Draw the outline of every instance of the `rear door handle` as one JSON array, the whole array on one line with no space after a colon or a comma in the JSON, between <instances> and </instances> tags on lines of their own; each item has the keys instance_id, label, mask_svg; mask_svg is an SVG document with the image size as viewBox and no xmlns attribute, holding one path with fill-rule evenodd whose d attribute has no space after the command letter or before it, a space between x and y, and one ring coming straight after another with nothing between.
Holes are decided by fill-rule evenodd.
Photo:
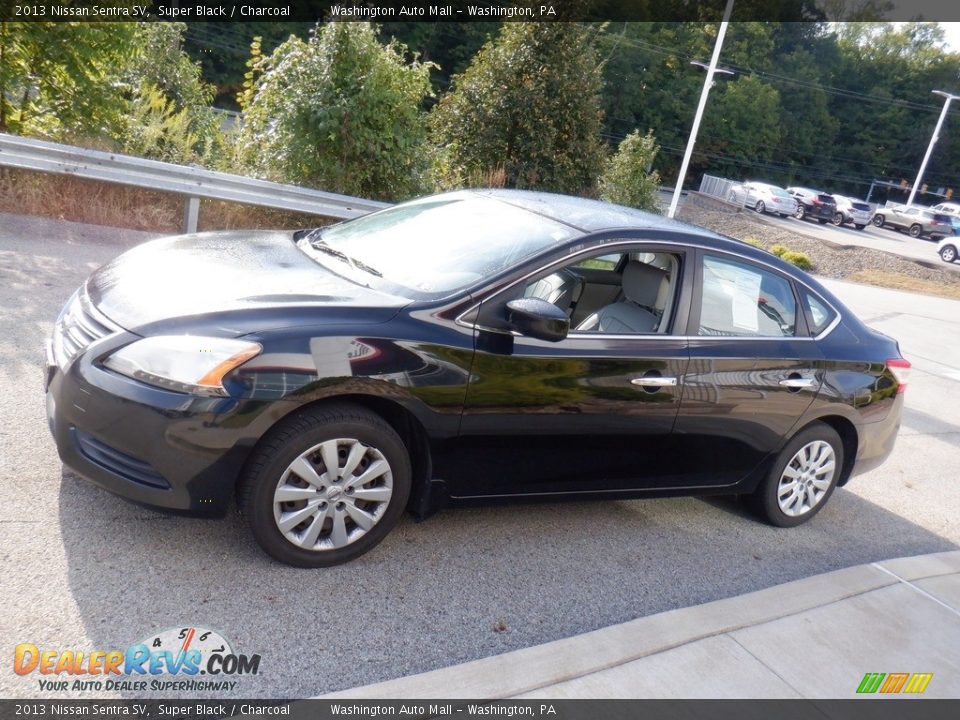
<instances>
[{"instance_id":1,"label":"rear door handle","mask_svg":"<svg viewBox=\"0 0 960 720\"><path fill-rule=\"evenodd\" d=\"M648 377L644 377L632 379L630 382L635 385L649 387L672 387L677 385L677 377L649 376Z\"/></svg>"},{"instance_id":2,"label":"rear door handle","mask_svg":"<svg viewBox=\"0 0 960 720\"><path fill-rule=\"evenodd\" d=\"M798 377L796 378L787 378L779 381L779 385L792 389L801 389L812 388L815 383L815 379L811 378L806 378Z\"/></svg>"}]
</instances>

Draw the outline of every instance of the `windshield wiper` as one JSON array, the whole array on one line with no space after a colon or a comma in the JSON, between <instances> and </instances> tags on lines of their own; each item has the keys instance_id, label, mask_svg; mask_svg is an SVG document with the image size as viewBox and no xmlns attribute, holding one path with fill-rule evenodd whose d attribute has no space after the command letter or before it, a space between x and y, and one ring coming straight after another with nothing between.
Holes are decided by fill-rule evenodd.
<instances>
[{"instance_id":1,"label":"windshield wiper","mask_svg":"<svg viewBox=\"0 0 960 720\"><path fill-rule=\"evenodd\" d=\"M345 262L355 268L377 277L382 277L382 273L363 262L353 258L342 252L329 246L325 241L318 240L316 241L309 241L312 248L318 251L329 255Z\"/></svg>"}]
</instances>

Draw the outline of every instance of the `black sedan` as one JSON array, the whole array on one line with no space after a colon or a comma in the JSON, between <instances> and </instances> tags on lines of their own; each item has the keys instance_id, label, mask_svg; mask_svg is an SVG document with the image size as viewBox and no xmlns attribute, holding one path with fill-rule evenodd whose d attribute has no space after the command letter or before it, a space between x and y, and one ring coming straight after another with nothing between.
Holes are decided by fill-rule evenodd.
<instances>
[{"instance_id":1,"label":"black sedan","mask_svg":"<svg viewBox=\"0 0 960 720\"><path fill-rule=\"evenodd\" d=\"M67 303L49 344L46 381L49 424L64 463L113 493L145 505L176 512L222 516L236 499L260 545L276 559L298 566L325 566L353 559L381 542L407 507L420 518L445 505L520 498L575 499L739 494L759 516L780 527L810 520L851 476L877 466L890 454L899 428L908 366L893 339L869 329L814 279L767 253L705 230L628 208L562 196L514 191L461 191L406 203L354 220L312 231L213 233L159 239L130 250L95 272Z\"/></svg>"}]
</instances>

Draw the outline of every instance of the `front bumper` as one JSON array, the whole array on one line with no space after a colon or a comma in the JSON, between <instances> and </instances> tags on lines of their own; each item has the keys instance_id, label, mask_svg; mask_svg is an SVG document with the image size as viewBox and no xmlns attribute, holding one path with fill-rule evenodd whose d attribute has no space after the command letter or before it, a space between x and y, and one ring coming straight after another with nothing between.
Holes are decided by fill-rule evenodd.
<instances>
[{"instance_id":1,"label":"front bumper","mask_svg":"<svg viewBox=\"0 0 960 720\"><path fill-rule=\"evenodd\" d=\"M208 398L175 393L141 383L97 366L90 358L103 355L104 343L96 343L88 353L83 353L61 370L55 363L48 347L45 382L48 423L63 464L101 487L138 504L182 514L222 517L230 506L241 469L255 443L282 412L281 403L266 403L230 398ZM115 336L104 341L115 347L130 340Z\"/></svg>"}]
</instances>

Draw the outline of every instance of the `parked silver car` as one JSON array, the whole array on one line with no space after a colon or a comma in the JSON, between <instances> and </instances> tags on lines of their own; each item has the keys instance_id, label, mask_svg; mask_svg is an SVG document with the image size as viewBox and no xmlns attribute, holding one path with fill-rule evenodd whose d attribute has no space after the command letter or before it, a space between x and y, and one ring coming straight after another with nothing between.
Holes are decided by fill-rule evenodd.
<instances>
[{"instance_id":1,"label":"parked silver car","mask_svg":"<svg viewBox=\"0 0 960 720\"><path fill-rule=\"evenodd\" d=\"M907 230L913 238L926 237L936 239L954 235L954 228L950 216L925 207L897 205L878 209L871 222L877 227L891 227L898 230Z\"/></svg>"},{"instance_id":2,"label":"parked silver car","mask_svg":"<svg viewBox=\"0 0 960 720\"><path fill-rule=\"evenodd\" d=\"M863 230L867 224L869 224L873 215L873 211L870 205L863 201L848 197L834 194L833 196L836 202L836 210L833 216L832 221L834 225L839 226L846 224L851 224L858 230Z\"/></svg>"},{"instance_id":3,"label":"parked silver car","mask_svg":"<svg viewBox=\"0 0 960 720\"><path fill-rule=\"evenodd\" d=\"M740 185L734 185L728 193L728 200L732 202L754 210L759 213L779 214L783 218L796 212L797 204L793 197L782 188L762 182L750 181Z\"/></svg>"}]
</instances>

